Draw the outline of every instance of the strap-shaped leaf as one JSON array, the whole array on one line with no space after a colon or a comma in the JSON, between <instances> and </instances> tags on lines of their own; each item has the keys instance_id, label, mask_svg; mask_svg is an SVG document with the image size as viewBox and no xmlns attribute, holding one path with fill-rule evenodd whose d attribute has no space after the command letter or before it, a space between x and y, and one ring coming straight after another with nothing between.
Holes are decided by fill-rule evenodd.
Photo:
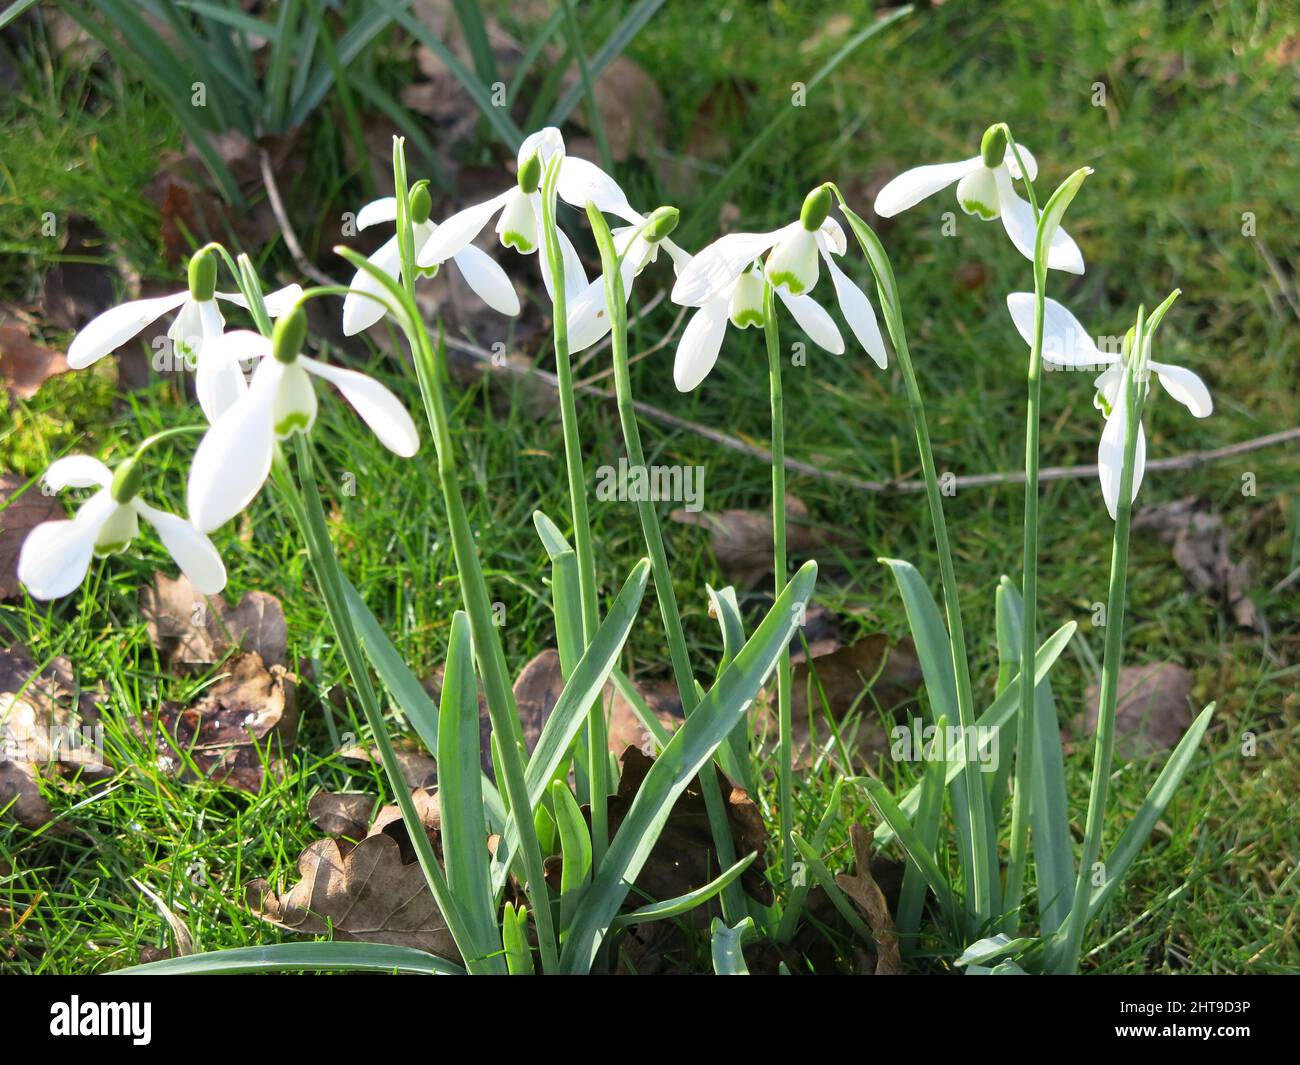
<instances>
[{"instance_id":1,"label":"strap-shaped leaf","mask_svg":"<svg viewBox=\"0 0 1300 1065\"><path fill-rule=\"evenodd\" d=\"M675 917L685 913L720 893L725 887L734 882L757 857L757 852L752 852L739 860L721 875L708 883L692 891L670 899L648 904L628 913L618 915L611 924L611 929L628 927L632 925Z\"/></svg>"},{"instance_id":2,"label":"strap-shaped leaf","mask_svg":"<svg viewBox=\"0 0 1300 1065\"><path fill-rule=\"evenodd\" d=\"M562 861L560 899L561 918L560 925L562 935L572 918L590 879L592 860L592 846L589 830L575 798L564 781L556 780L551 785L552 805L560 839Z\"/></svg>"},{"instance_id":3,"label":"strap-shaped leaf","mask_svg":"<svg viewBox=\"0 0 1300 1065\"><path fill-rule=\"evenodd\" d=\"M595 875L562 951L561 968L568 973L587 973L606 934L660 834L677 799L742 718L791 639L815 586L817 565L810 561L801 566L735 659L665 747L647 773Z\"/></svg>"},{"instance_id":4,"label":"strap-shaped leaf","mask_svg":"<svg viewBox=\"0 0 1300 1065\"><path fill-rule=\"evenodd\" d=\"M420 974L465 975L464 969L458 965L432 954L412 948L373 943L331 942L283 943L210 952L168 959L118 970L110 975L207 975L310 970L315 971L336 970Z\"/></svg>"},{"instance_id":5,"label":"strap-shaped leaf","mask_svg":"<svg viewBox=\"0 0 1300 1065\"><path fill-rule=\"evenodd\" d=\"M749 975L743 952L744 943L755 934L753 918L747 917L733 927L729 927L719 918L715 918L711 927L711 950L714 969L717 975Z\"/></svg>"}]
</instances>

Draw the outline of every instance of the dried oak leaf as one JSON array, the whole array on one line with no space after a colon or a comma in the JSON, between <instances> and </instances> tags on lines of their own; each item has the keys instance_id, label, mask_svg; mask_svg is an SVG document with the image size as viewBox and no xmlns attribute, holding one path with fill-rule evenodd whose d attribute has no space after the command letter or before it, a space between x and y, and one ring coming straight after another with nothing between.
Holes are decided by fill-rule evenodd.
<instances>
[{"instance_id":1,"label":"dried oak leaf","mask_svg":"<svg viewBox=\"0 0 1300 1065\"><path fill-rule=\"evenodd\" d=\"M33 486L23 490L28 483L26 479L13 474L0 474L0 599L14 598L20 594L21 586L17 576L17 562L24 541L31 530L45 521L60 520L68 517L57 496L47 496L37 487Z\"/></svg>"},{"instance_id":2,"label":"dried oak leaf","mask_svg":"<svg viewBox=\"0 0 1300 1065\"><path fill-rule=\"evenodd\" d=\"M699 777L692 780L675 804L656 844L637 879L628 900L634 906L642 905L647 899L662 900L682 895L711 881L722 871L714 846ZM757 857L742 873L740 882L748 894L765 905L772 902L771 888L763 874L769 838L759 809L745 790L733 785L719 773L717 785L722 793L738 857L757 851ZM622 754L622 769L617 794L609 798L608 811L611 838L621 824L654 760L635 747L628 747ZM716 908L708 904L694 909L690 919L705 925Z\"/></svg>"},{"instance_id":3,"label":"dried oak leaf","mask_svg":"<svg viewBox=\"0 0 1300 1065\"><path fill-rule=\"evenodd\" d=\"M453 939L433 899L418 862L404 863L397 842L382 832L365 838L345 852L337 841L331 839L314 842L299 856L298 867L302 879L283 895L276 895L266 880L255 880L246 888L246 898L253 912L267 922L296 933L313 935L332 934L336 940L372 942L416 948L454 960L460 958Z\"/></svg>"},{"instance_id":4,"label":"dried oak leaf","mask_svg":"<svg viewBox=\"0 0 1300 1065\"><path fill-rule=\"evenodd\" d=\"M1191 588L1228 608L1237 624L1243 628L1260 631L1261 625L1256 607L1246 593L1249 577L1249 566L1244 562L1234 562L1230 556L1228 532L1220 515L1210 512L1207 502L1192 497L1142 508L1132 521L1133 533L1152 533L1171 546L1174 560Z\"/></svg>"},{"instance_id":5,"label":"dried oak leaf","mask_svg":"<svg viewBox=\"0 0 1300 1065\"><path fill-rule=\"evenodd\" d=\"M854 850L856 872L852 874L836 874L835 882L853 901L863 913L876 941L874 975L903 975L903 970L899 950L899 937L884 893L874 878L872 868L873 834L869 828L855 824L850 827L850 839Z\"/></svg>"},{"instance_id":6,"label":"dried oak leaf","mask_svg":"<svg viewBox=\"0 0 1300 1065\"><path fill-rule=\"evenodd\" d=\"M728 582L740 588L751 588L773 572L772 525L770 512L732 509L715 512L693 512L682 508L671 512L671 518L681 523L701 526L709 530L714 554ZM807 508L799 499L787 496L787 549L793 555L808 554L829 546L846 543L848 538L829 530L807 524Z\"/></svg>"},{"instance_id":7,"label":"dried oak leaf","mask_svg":"<svg viewBox=\"0 0 1300 1065\"><path fill-rule=\"evenodd\" d=\"M1118 678L1116 720L1116 751L1124 758L1140 757L1175 746L1192 723L1193 715L1190 698L1194 682L1192 674L1180 665L1168 662L1122 667ZM1098 684L1089 685L1085 698L1086 716L1083 723L1085 733L1090 736L1095 733L1099 709L1100 691Z\"/></svg>"},{"instance_id":8,"label":"dried oak leaf","mask_svg":"<svg viewBox=\"0 0 1300 1065\"><path fill-rule=\"evenodd\" d=\"M629 746L638 748L644 754L652 754L655 749L654 739L631 704L611 682L606 685L604 696L608 717L607 732L609 750L619 755ZM670 732L680 726L684 718L676 685L672 680L632 680L632 685L660 723Z\"/></svg>"},{"instance_id":9,"label":"dried oak leaf","mask_svg":"<svg viewBox=\"0 0 1300 1065\"><path fill-rule=\"evenodd\" d=\"M308 816L317 827L331 837L342 837L352 840L359 840L366 835L371 813L374 809L375 797L364 793L342 793L320 792L310 798L308 805Z\"/></svg>"},{"instance_id":10,"label":"dried oak leaf","mask_svg":"<svg viewBox=\"0 0 1300 1065\"><path fill-rule=\"evenodd\" d=\"M23 327L11 324L0 325L0 378L12 398L29 400L49 378L65 372L69 369L65 355L61 352L33 341Z\"/></svg>"},{"instance_id":11,"label":"dried oak leaf","mask_svg":"<svg viewBox=\"0 0 1300 1065\"><path fill-rule=\"evenodd\" d=\"M122 260L110 266L103 261L109 254L107 241L102 232L88 219L73 214L62 226L59 261L54 262L44 276L40 303L44 319L56 328L71 331L80 329L96 316L114 306L117 301L117 278L122 274L130 274L130 267Z\"/></svg>"},{"instance_id":12,"label":"dried oak leaf","mask_svg":"<svg viewBox=\"0 0 1300 1065\"><path fill-rule=\"evenodd\" d=\"M255 793L260 791L269 758L273 763L293 746L297 723L296 678L280 665L266 666L256 652L234 656L227 665L228 672L212 685L194 705L185 708L174 702L165 703L159 713L158 761L161 768L180 775L189 772L186 754L204 776L218 783Z\"/></svg>"},{"instance_id":13,"label":"dried oak leaf","mask_svg":"<svg viewBox=\"0 0 1300 1065\"><path fill-rule=\"evenodd\" d=\"M154 586L143 588L140 594L140 608L146 619L151 640L168 663L174 666L208 665L221 661L233 648L257 653L268 666L287 666L287 628L281 604L275 596L259 591L247 592L236 606L230 607L221 595L203 596L183 574L174 580L156 571Z\"/></svg>"},{"instance_id":14,"label":"dried oak leaf","mask_svg":"<svg viewBox=\"0 0 1300 1065\"><path fill-rule=\"evenodd\" d=\"M437 779L436 762L425 753L423 749L412 743L398 742L394 744L395 756L406 784L413 789L433 787L436 783ZM379 757L371 747L354 746L338 751L339 757L351 760L379 763Z\"/></svg>"},{"instance_id":15,"label":"dried oak leaf","mask_svg":"<svg viewBox=\"0 0 1300 1065\"><path fill-rule=\"evenodd\" d=\"M53 813L41 792L41 780L76 776L95 780L112 774L103 761L102 751L85 730L99 722L99 710L92 692L79 691L68 659L56 657L41 671L24 647L0 648L0 812L0 818L14 820L30 828L38 828L52 821Z\"/></svg>"},{"instance_id":16,"label":"dried oak leaf","mask_svg":"<svg viewBox=\"0 0 1300 1065\"><path fill-rule=\"evenodd\" d=\"M646 159L653 158L656 145L664 143L667 123L663 95L654 79L638 64L626 55L619 55L596 78L592 86L597 110L612 158L620 163L634 156ZM586 99L574 115L574 124L591 131L592 125ZM580 74L572 69L566 77L566 88L579 80Z\"/></svg>"}]
</instances>

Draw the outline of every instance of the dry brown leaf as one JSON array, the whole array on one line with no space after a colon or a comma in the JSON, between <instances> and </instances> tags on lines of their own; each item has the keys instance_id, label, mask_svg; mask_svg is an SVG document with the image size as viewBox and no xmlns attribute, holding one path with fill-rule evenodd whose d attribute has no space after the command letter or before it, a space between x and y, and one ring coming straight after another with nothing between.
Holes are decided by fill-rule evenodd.
<instances>
[{"instance_id":1,"label":"dry brown leaf","mask_svg":"<svg viewBox=\"0 0 1300 1065\"><path fill-rule=\"evenodd\" d=\"M77 775L95 780L111 774L92 731L99 720L99 710L92 692L79 692L69 660L58 656L41 671L24 647L0 648L0 812L0 818L11 819L34 829L50 822L54 814L40 791L40 781Z\"/></svg>"},{"instance_id":2,"label":"dry brown leaf","mask_svg":"<svg viewBox=\"0 0 1300 1065\"><path fill-rule=\"evenodd\" d=\"M321 792L313 795L308 804L308 815L314 824L329 836L358 840L366 835L370 817L375 805L375 797L364 793L339 793Z\"/></svg>"},{"instance_id":3,"label":"dry brown leaf","mask_svg":"<svg viewBox=\"0 0 1300 1065\"><path fill-rule=\"evenodd\" d=\"M672 511L670 517L680 523L700 526L709 530L714 554L727 581L740 589L752 588L773 572L772 525L770 512L732 509L715 512L692 512L683 508ZM847 542L847 538L830 530L807 525L807 508L799 499L787 496L787 550L792 555L808 554L828 546Z\"/></svg>"},{"instance_id":4,"label":"dry brown leaf","mask_svg":"<svg viewBox=\"0 0 1300 1065\"><path fill-rule=\"evenodd\" d=\"M32 340L25 329L18 325L0 324L0 378L12 398L29 400L50 377L66 372L69 368L64 354Z\"/></svg>"},{"instance_id":5,"label":"dry brown leaf","mask_svg":"<svg viewBox=\"0 0 1300 1065\"><path fill-rule=\"evenodd\" d=\"M268 758L273 762L287 752L294 743L297 721L296 678L280 665L265 666L260 655L255 652L234 656L227 665L228 672L212 685L195 704L186 708L168 701L159 712L158 762L161 768L176 775L188 773L187 755L204 776L218 783L255 793L261 789ZM155 735L154 728L140 725L146 735Z\"/></svg>"},{"instance_id":6,"label":"dry brown leaf","mask_svg":"<svg viewBox=\"0 0 1300 1065\"><path fill-rule=\"evenodd\" d=\"M412 744L399 742L394 744L394 754L406 784L413 789L433 787L437 780L436 762L421 749ZM380 760L378 755L373 749L356 746L339 751L340 758L379 764Z\"/></svg>"},{"instance_id":7,"label":"dry brown leaf","mask_svg":"<svg viewBox=\"0 0 1300 1065\"><path fill-rule=\"evenodd\" d=\"M399 806L395 803L384 806L377 814L366 835L385 834L397 842L404 863L416 862L417 856ZM411 798L427 835L437 852L441 854L440 827L441 818L440 807L440 793L423 788L415 788L411 793ZM486 838L484 844L484 857L489 857Z\"/></svg>"},{"instance_id":8,"label":"dry brown leaf","mask_svg":"<svg viewBox=\"0 0 1300 1065\"><path fill-rule=\"evenodd\" d=\"M1181 665L1166 662L1122 667L1118 677L1115 750L1124 758L1135 758L1174 747L1192 723L1193 715L1190 698L1194 683L1193 675ZM1083 732L1090 737L1095 733L1099 708L1100 690L1098 685L1091 684L1085 696L1086 713Z\"/></svg>"},{"instance_id":9,"label":"dry brown leaf","mask_svg":"<svg viewBox=\"0 0 1300 1065\"><path fill-rule=\"evenodd\" d=\"M850 827L850 837L855 855L855 874L836 874L835 883L849 896L862 912L876 941L875 975L903 975L903 970L899 950L899 938L884 893L874 878L872 867L873 833L867 827L855 824Z\"/></svg>"},{"instance_id":10,"label":"dry brown leaf","mask_svg":"<svg viewBox=\"0 0 1300 1065\"><path fill-rule=\"evenodd\" d=\"M656 145L665 142L667 124L663 95L653 78L638 64L627 55L619 55L598 75L593 84L596 106L612 157L620 163L634 156L646 159L653 158ZM573 115L574 123L583 129L592 130L585 94L582 104ZM574 68L565 78L566 88L579 82L581 74Z\"/></svg>"},{"instance_id":11,"label":"dry brown leaf","mask_svg":"<svg viewBox=\"0 0 1300 1065\"><path fill-rule=\"evenodd\" d=\"M27 483L26 479L13 474L0 474L0 599L14 598L20 594L21 588L16 571L19 554L29 532L42 522L65 519L67 515L57 496L46 496L37 485L21 491Z\"/></svg>"},{"instance_id":12,"label":"dry brown leaf","mask_svg":"<svg viewBox=\"0 0 1300 1065\"><path fill-rule=\"evenodd\" d=\"M118 302L115 280L118 274L130 272L126 263L119 261L113 267L99 261L109 253L106 238L90 220L74 215L61 224L59 257L44 275L41 308L45 320L58 329L79 330L92 319Z\"/></svg>"},{"instance_id":13,"label":"dry brown leaf","mask_svg":"<svg viewBox=\"0 0 1300 1065\"><path fill-rule=\"evenodd\" d=\"M221 595L203 596L184 575L172 579L156 571L154 586L143 588L140 594L140 609L146 619L151 640L166 662L174 666L208 665L221 661L233 648L256 653L269 666L287 666L287 629L281 604L275 596L259 591L247 592L236 606L230 607Z\"/></svg>"},{"instance_id":14,"label":"dry brown leaf","mask_svg":"<svg viewBox=\"0 0 1300 1065\"><path fill-rule=\"evenodd\" d=\"M432 897L418 862L404 863L397 842L382 832L365 838L345 852L337 840L321 840L309 845L299 858L298 867L302 879L283 895L277 895L264 879L249 883L246 896L254 913L270 923L299 934L332 934L336 940L373 942L419 949L453 960L459 959L455 943Z\"/></svg>"},{"instance_id":15,"label":"dry brown leaf","mask_svg":"<svg viewBox=\"0 0 1300 1065\"><path fill-rule=\"evenodd\" d=\"M1220 515L1210 512L1207 502L1192 497L1142 508L1132 521L1132 532L1153 534L1172 547L1173 557L1190 588L1227 607L1238 626L1260 632L1261 626L1256 606L1246 593L1249 580L1249 566L1244 562L1234 562L1230 556L1229 535Z\"/></svg>"},{"instance_id":16,"label":"dry brown leaf","mask_svg":"<svg viewBox=\"0 0 1300 1065\"><path fill-rule=\"evenodd\" d=\"M610 681L606 686L603 696L608 716L608 746L610 751L620 756L628 746L636 747L644 754L653 754L655 749L654 739L630 703ZM683 712L675 683L667 680L632 680L632 684L660 723L671 733L683 722Z\"/></svg>"}]
</instances>

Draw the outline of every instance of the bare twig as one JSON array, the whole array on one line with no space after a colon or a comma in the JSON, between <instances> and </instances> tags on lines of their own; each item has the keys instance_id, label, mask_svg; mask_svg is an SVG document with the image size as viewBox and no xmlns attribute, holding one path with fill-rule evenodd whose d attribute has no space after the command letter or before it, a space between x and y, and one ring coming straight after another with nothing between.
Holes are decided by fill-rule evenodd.
<instances>
[{"instance_id":1,"label":"bare twig","mask_svg":"<svg viewBox=\"0 0 1300 1065\"><path fill-rule=\"evenodd\" d=\"M305 275L321 285L331 286L339 283L319 270L306 256L287 217L271 165L269 155L263 148L259 153L261 175L270 206L286 246L297 268Z\"/></svg>"}]
</instances>

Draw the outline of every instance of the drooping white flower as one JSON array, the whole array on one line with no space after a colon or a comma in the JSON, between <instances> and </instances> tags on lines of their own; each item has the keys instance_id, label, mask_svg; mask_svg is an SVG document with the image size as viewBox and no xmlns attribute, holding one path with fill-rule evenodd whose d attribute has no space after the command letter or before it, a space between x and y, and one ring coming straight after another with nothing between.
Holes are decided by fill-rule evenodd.
<instances>
[{"instance_id":1,"label":"drooping white flower","mask_svg":"<svg viewBox=\"0 0 1300 1065\"><path fill-rule=\"evenodd\" d=\"M1002 126L997 124L986 131L979 155L961 161L920 166L904 172L887 183L877 196L873 209L882 217L892 217L955 183L957 200L966 213L987 221L1000 218L1013 244L1027 259L1034 260L1036 237L1036 223L1032 207L1016 193L1013 183L1021 178L1021 170ZM1084 261L1078 245L1059 227L1053 237L1048 254L1047 267L1077 274L1084 274ZM1037 165L1033 154L1022 144L1016 144L1031 181L1037 177Z\"/></svg>"},{"instance_id":2,"label":"drooping white flower","mask_svg":"<svg viewBox=\"0 0 1300 1065\"><path fill-rule=\"evenodd\" d=\"M467 243L450 257L472 290L489 306L501 313L513 316L521 310L518 297L507 274L491 256L471 243ZM381 320L385 312L385 305L371 296L384 296L383 285L368 272L358 269L352 280L343 307L343 330L345 335L354 335ZM429 221L430 197L424 182L412 189L411 206L414 248L421 249L439 228ZM395 221L397 214L396 197L384 197L365 205L356 216L356 228L363 229L378 223ZM369 262L397 281L402 276L399 237L395 235L368 258Z\"/></svg>"},{"instance_id":3,"label":"drooping white flower","mask_svg":"<svg viewBox=\"0 0 1300 1065\"><path fill-rule=\"evenodd\" d=\"M1106 368L1095 380L1095 403L1106 418L1098 453L1099 476L1105 502L1112 519L1116 516L1128 413L1122 395L1125 367L1122 353L1102 350L1070 311L1054 299L1046 298L1044 308L1042 356L1046 362L1074 369ZM1212 398L1202 379L1192 371L1182 367L1153 360L1145 355L1139 365L1153 372L1168 393L1198 418L1208 417L1213 411ZM1020 292L1009 294L1007 301L1012 320L1025 342L1032 346L1034 335L1034 293ZM1132 498L1136 499L1146 467L1146 442L1143 427L1139 423L1132 483Z\"/></svg>"},{"instance_id":4,"label":"drooping white flower","mask_svg":"<svg viewBox=\"0 0 1300 1065\"><path fill-rule=\"evenodd\" d=\"M615 181L592 162L566 155L561 131L549 126L526 137L517 153L518 174L515 186L480 203L469 206L442 222L417 252L416 263L423 268L437 265L457 254L477 236L493 217L497 217L496 231L501 244L528 256L542 249L539 260L547 293L555 295L548 260L543 247L541 183L550 160L557 155L561 158L557 187L558 198L582 210L591 201L603 212L626 218L630 222L639 217L627 205L626 197ZM576 250L562 229L557 230L563 261L566 300L575 301L587 286L587 278Z\"/></svg>"},{"instance_id":5,"label":"drooping white flower","mask_svg":"<svg viewBox=\"0 0 1300 1065\"><path fill-rule=\"evenodd\" d=\"M623 200L621 208L611 212L629 221L629 225L614 228L610 232L621 263L620 270L624 299L629 299L634 279L650 264L656 261L661 246L666 249L673 262L674 272L678 276L691 260L691 256L666 235L676 226L678 214L675 208L660 208L650 216L641 215ZM611 322L606 303L604 274L597 276L568 307L568 340L570 352L577 353L594 344L610 332Z\"/></svg>"},{"instance_id":6,"label":"drooping white flower","mask_svg":"<svg viewBox=\"0 0 1300 1065\"><path fill-rule=\"evenodd\" d=\"M132 458L118 468L117 475L96 458L75 454L54 462L44 476L45 491L56 492L68 487L99 487L98 491L82 505L73 519L48 521L33 528L22 545L17 570L18 577L35 599L48 600L67 595L83 582L92 558L121 552L138 533L140 517L154 528L163 544L195 587L204 594L214 594L223 588L227 579L222 559L207 536L186 520L146 504L138 497L139 469Z\"/></svg>"},{"instance_id":7,"label":"drooping white flower","mask_svg":"<svg viewBox=\"0 0 1300 1065\"><path fill-rule=\"evenodd\" d=\"M187 503L191 521L204 532L214 530L243 510L259 492L271 470L275 440L310 431L318 411L313 375L335 384L386 448L403 457L412 457L420 447L415 423L399 399L384 385L363 373L332 366L300 354L306 334L305 312L299 307L278 322L270 340L252 331L238 330L227 334L213 346L215 357L230 361L258 359L247 393L208 430L195 453L188 484Z\"/></svg>"},{"instance_id":8,"label":"drooping white flower","mask_svg":"<svg viewBox=\"0 0 1300 1065\"><path fill-rule=\"evenodd\" d=\"M67 362L72 369L85 368L122 346L167 312L179 310L167 333L176 360L195 369L196 395L208 422L213 422L246 392L246 382L237 364L220 366L203 356L209 343L223 334L225 321L217 303L218 299L243 307L248 306L242 294L215 291L216 262L211 251L203 249L191 259L188 289L176 294L126 302L99 315L76 334L67 352ZM274 319L284 314L301 299L302 289L295 283L264 296L267 311Z\"/></svg>"},{"instance_id":9,"label":"drooping white flower","mask_svg":"<svg viewBox=\"0 0 1300 1065\"><path fill-rule=\"evenodd\" d=\"M832 194L822 185L807 196L798 221L768 233L736 233L723 236L700 252L681 270L670 298L677 304L701 308L689 322L678 345L673 376L680 391L695 389L716 363L728 320L738 328L763 325L763 276L811 340L834 355L845 352L844 340L829 313L808 294L819 280L819 262L825 262L840 308L856 339L882 369L887 365L887 354L873 308L867 296L834 261L847 250L843 228L828 214ZM756 260L771 250L761 271Z\"/></svg>"}]
</instances>

